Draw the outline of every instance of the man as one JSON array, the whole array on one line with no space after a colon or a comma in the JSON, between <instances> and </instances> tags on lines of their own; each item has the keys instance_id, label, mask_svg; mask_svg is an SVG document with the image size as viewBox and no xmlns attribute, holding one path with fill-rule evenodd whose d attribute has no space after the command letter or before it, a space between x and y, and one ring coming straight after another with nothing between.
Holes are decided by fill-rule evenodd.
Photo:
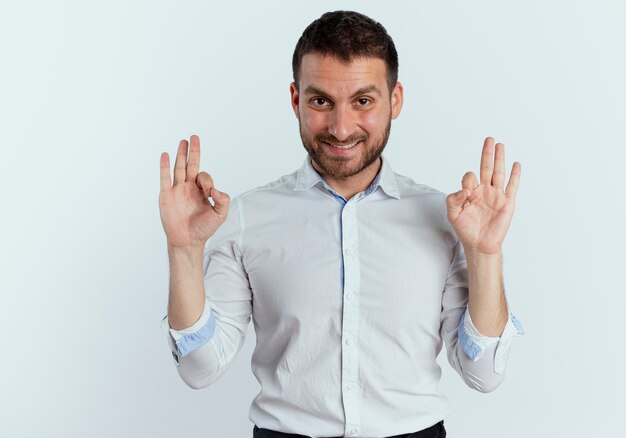
<instances>
[{"instance_id":1,"label":"man","mask_svg":"<svg viewBox=\"0 0 626 438\"><path fill-rule=\"evenodd\" d=\"M255 437L311 436L316 437L446 437L443 419L448 413L447 399L436 390L442 372L435 360L445 342L449 362L471 388L488 393L502 382L511 338L524 332L508 309L502 281L502 243L512 217L521 168L516 162L504 191L504 146L486 138L482 153L479 182L472 171L464 175L460 192L447 195L394 172L383 154L392 122L401 112L404 88L397 80L398 62L394 43L380 24L356 12L339 11L325 14L306 28L294 51L291 101L307 156L300 169L233 199L216 189L209 173L199 172L200 146L197 135L179 143L172 186L168 154L161 154L160 214L167 238L171 273L168 314L163 321L180 376L192 388L207 387L223 374L243 344L250 319L254 322L257 344L252 357L252 369L262 388L249 409Z\"/></svg>"}]
</instances>

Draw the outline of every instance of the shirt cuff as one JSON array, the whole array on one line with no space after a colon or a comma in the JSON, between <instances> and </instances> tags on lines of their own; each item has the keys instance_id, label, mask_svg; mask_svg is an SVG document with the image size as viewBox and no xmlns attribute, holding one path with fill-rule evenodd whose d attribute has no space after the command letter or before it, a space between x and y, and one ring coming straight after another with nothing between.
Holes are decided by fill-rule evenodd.
<instances>
[{"instance_id":1,"label":"shirt cuff","mask_svg":"<svg viewBox=\"0 0 626 438\"><path fill-rule=\"evenodd\" d=\"M216 319L215 312L211 309L207 298L205 302L204 310L198 321L188 328L177 330L170 328L167 315L161 320L161 326L166 332L171 345L179 357L183 357L202 346L214 336L216 324ZM178 364L178 357L174 356L175 359Z\"/></svg>"},{"instance_id":2,"label":"shirt cuff","mask_svg":"<svg viewBox=\"0 0 626 438\"><path fill-rule=\"evenodd\" d=\"M513 337L524 335L525 333L519 320L509 311L507 323L500 337L491 337L483 335L476 329L472 322L468 306L461 319L458 329L459 340L462 348L469 358L475 361L480 359L486 349L498 343L495 353L494 370L497 374L502 374L506 366L506 362L511 343Z\"/></svg>"}]
</instances>

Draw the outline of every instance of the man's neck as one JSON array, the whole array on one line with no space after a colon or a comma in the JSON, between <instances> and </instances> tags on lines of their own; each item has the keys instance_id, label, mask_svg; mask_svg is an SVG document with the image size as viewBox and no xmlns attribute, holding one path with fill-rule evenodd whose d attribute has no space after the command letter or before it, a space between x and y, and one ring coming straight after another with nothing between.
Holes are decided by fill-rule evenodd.
<instances>
[{"instance_id":1,"label":"man's neck","mask_svg":"<svg viewBox=\"0 0 626 438\"><path fill-rule=\"evenodd\" d=\"M310 161L313 167L327 183L332 189L348 200L358 193L367 189L371 184L380 170L382 165L382 159L379 157L376 161L369 166L358 173L349 177L343 178L335 178L325 173L320 169L319 169L314 161L309 158Z\"/></svg>"}]
</instances>

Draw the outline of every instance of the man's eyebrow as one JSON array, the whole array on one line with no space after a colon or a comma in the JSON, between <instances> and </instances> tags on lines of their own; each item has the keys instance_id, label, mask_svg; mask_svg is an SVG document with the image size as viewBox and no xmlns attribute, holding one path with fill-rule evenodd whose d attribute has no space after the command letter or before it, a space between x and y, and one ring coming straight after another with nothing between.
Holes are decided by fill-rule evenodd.
<instances>
[{"instance_id":1,"label":"man's eyebrow","mask_svg":"<svg viewBox=\"0 0 626 438\"><path fill-rule=\"evenodd\" d=\"M320 95L327 97L329 96L329 94L316 86L310 85L305 88L303 94L307 94L309 95L313 94Z\"/></svg>"},{"instance_id":2,"label":"man's eyebrow","mask_svg":"<svg viewBox=\"0 0 626 438\"><path fill-rule=\"evenodd\" d=\"M351 97L353 98L363 94L374 93L379 94L377 95L382 96L381 92L376 86L372 84L361 88L354 93Z\"/></svg>"},{"instance_id":3,"label":"man's eyebrow","mask_svg":"<svg viewBox=\"0 0 626 438\"><path fill-rule=\"evenodd\" d=\"M351 98L354 98L360 95L370 93L372 92L382 96L381 91L374 85L373 84L362 87L352 94ZM328 98L330 94L321 89L313 85L308 85L305 89L303 94L308 95L312 94L324 96Z\"/></svg>"}]
</instances>

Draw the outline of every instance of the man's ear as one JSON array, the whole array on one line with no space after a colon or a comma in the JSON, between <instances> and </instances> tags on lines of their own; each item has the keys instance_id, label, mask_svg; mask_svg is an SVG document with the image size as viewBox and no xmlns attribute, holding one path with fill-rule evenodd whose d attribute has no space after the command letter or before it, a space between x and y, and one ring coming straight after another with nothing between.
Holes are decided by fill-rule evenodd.
<instances>
[{"instance_id":1,"label":"man's ear","mask_svg":"<svg viewBox=\"0 0 626 438\"><path fill-rule=\"evenodd\" d=\"M396 82L396 84L391 94L391 111L392 119L396 119L399 115L401 111L403 104L403 87L400 82Z\"/></svg>"},{"instance_id":2,"label":"man's ear","mask_svg":"<svg viewBox=\"0 0 626 438\"><path fill-rule=\"evenodd\" d=\"M299 93L296 87L295 82L290 83L290 88L291 102L292 108L297 119L298 118L299 120Z\"/></svg>"}]
</instances>

